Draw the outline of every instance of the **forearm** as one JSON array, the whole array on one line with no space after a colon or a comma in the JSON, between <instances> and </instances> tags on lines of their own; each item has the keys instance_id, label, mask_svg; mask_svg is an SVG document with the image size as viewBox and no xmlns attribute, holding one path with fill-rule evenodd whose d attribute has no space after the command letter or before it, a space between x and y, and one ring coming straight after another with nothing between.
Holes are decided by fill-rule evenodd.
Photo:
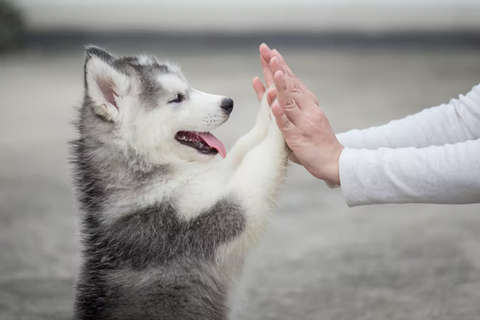
<instances>
[{"instance_id":1,"label":"forearm","mask_svg":"<svg viewBox=\"0 0 480 320\"><path fill-rule=\"evenodd\" d=\"M346 147L356 149L361 149L363 148L373 150L384 147L389 148L403 148L410 147L423 148L429 146L440 146L448 143L452 144L480 138L480 85L475 87L465 96L461 95L458 99L451 100L449 104L445 104L438 107L430 108L400 120L396 120L382 126L361 130L353 130L343 133L337 135L338 140Z\"/></svg>"},{"instance_id":2,"label":"forearm","mask_svg":"<svg viewBox=\"0 0 480 320\"><path fill-rule=\"evenodd\" d=\"M346 148L341 154L339 167L342 189L348 206L388 203L421 203L454 204L480 203L480 139L440 147L436 146L420 149L413 148L393 149L382 148L377 150L357 150Z\"/></svg>"}]
</instances>

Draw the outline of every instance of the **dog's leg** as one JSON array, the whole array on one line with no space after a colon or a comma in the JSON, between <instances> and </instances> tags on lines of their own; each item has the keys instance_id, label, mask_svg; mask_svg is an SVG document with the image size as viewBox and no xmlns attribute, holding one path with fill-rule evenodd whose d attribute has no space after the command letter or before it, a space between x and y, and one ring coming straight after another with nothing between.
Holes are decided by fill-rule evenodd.
<instances>
[{"instance_id":1,"label":"dog's leg","mask_svg":"<svg viewBox=\"0 0 480 320\"><path fill-rule=\"evenodd\" d=\"M290 152L276 123L272 113L267 135L263 141L252 150L246 154L241 164L238 168L231 180L228 186L228 190L239 197L242 205L245 209L246 217L246 227L245 231L232 247L233 251L241 250L240 255L253 244L262 233L266 222L270 212L272 212L279 189L282 184L286 174L287 162L288 156Z\"/></svg>"},{"instance_id":2,"label":"dog's leg","mask_svg":"<svg viewBox=\"0 0 480 320\"><path fill-rule=\"evenodd\" d=\"M262 234L269 216L273 209L279 189L285 177L289 152L282 135L276 124L275 119L265 98L262 107L266 107L269 113L263 115L268 122L266 132L266 137L251 150L245 150L238 168L235 172L227 185L226 192L235 196L244 210L245 218L245 228L240 235L230 242L219 247L216 253L216 261L221 266L221 270L231 279L235 279L232 284L233 289L229 297L230 305L235 306L240 304L243 288L237 285L246 253L257 241ZM252 141L259 136L249 134L245 139L245 148L249 147L246 142ZM233 313L237 309L232 307Z\"/></svg>"},{"instance_id":3,"label":"dog's leg","mask_svg":"<svg viewBox=\"0 0 480 320\"><path fill-rule=\"evenodd\" d=\"M216 253L216 259L222 270L230 279L235 279L232 283L233 290L230 294L229 299L231 307L240 305L243 288L237 285L246 253L256 242L262 234L269 215L273 210L277 194L286 174L287 160L290 151L287 147L266 99L264 96L255 127L236 144L234 156L237 167L225 189L227 194L232 194L237 198L244 210L245 216L245 228L240 235L230 242L219 247ZM234 317L236 309L232 307Z\"/></svg>"},{"instance_id":4,"label":"dog's leg","mask_svg":"<svg viewBox=\"0 0 480 320\"><path fill-rule=\"evenodd\" d=\"M259 112L258 113L256 122L253 128L246 134L239 139L229 153L226 160L231 167L235 169L241 164L243 159L246 154L261 142L262 142L267 134L269 126L270 121L269 117L270 111L270 107L267 101L267 93L274 87L271 87L265 94L262 100Z\"/></svg>"}]
</instances>

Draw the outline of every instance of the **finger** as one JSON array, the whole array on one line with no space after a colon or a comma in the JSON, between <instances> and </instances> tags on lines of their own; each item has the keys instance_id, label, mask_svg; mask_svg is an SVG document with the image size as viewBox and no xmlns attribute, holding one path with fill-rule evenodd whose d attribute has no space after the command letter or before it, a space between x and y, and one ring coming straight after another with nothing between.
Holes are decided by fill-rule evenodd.
<instances>
[{"instance_id":1,"label":"finger","mask_svg":"<svg viewBox=\"0 0 480 320\"><path fill-rule=\"evenodd\" d=\"M264 95L266 90L263 84L259 78L257 77L255 77L252 81L252 85L257 95L257 99L260 101L261 101Z\"/></svg>"},{"instance_id":2,"label":"finger","mask_svg":"<svg viewBox=\"0 0 480 320\"><path fill-rule=\"evenodd\" d=\"M295 126L288 118L283 109L277 101L272 106L272 112L275 117L275 120L286 141L292 141L298 138L300 134L298 129Z\"/></svg>"},{"instance_id":3,"label":"finger","mask_svg":"<svg viewBox=\"0 0 480 320\"><path fill-rule=\"evenodd\" d=\"M287 84L285 80L283 71L280 70L275 73L274 77L274 81L277 92L277 99L282 108L291 100L290 93L289 93Z\"/></svg>"},{"instance_id":4,"label":"finger","mask_svg":"<svg viewBox=\"0 0 480 320\"><path fill-rule=\"evenodd\" d=\"M269 67L270 70L274 75L279 71L285 72L284 66L281 63L278 57L275 56L270 60Z\"/></svg>"},{"instance_id":5,"label":"finger","mask_svg":"<svg viewBox=\"0 0 480 320\"><path fill-rule=\"evenodd\" d=\"M304 115L301 110L297 105L295 100L293 100L292 96L289 89L291 85L289 76L281 71L278 71L274 76L274 80L277 91L277 99L279 104L283 110L287 117L294 125L298 127L302 127L306 120Z\"/></svg>"},{"instance_id":6,"label":"finger","mask_svg":"<svg viewBox=\"0 0 480 320\"><path fill-rule=\"evenodd\" d=\"M263 73L267 88L269 88L273 83L273 74L270 67L268 62L266 62L264 58L261 55L260 58L263 70Z\"/></svg>"},{"instance_id":7,"label":"finger","mask_svg":"<svg viewBox=\"0 0 480 320\"><path fill-rule=\"evenodd\" d=\"M277 93L275 88L274 88L270 89L270 90L267 95L267 100L269 105L272 106L272 104L275 100L277 96Z\"/></svg>"},{"instance_id":8,"label":"finger","mask_svg":"<svg viewBox=\"0 0 480 320\"><path fill-rule=\"evenodd\" d=\"M291 131L295 128L294 124L289 120L285 113L283 109L278 102L275 102L272 106L272 112L275 117L277 124L277 125L282 132L283 133Z\"/></svg>"},{"instance_id":9,"label":"finger","mask_svg":"<svg viewBox=\"0 0 480 320\"><path fill-rule=\"evenodd\" d=\"M273 59L275 56L278 60L279 58L279 64L283 66L285 72L289 74L291 77L295 75L287 64L285 60L281 54L275 49L270 52L270 59ZM275 73L275 71L271 71L274 73Z\"/></svg>"},{"instance_id":10,"label":"finger","mask_svg":"<svg viewBox=\"0 0 480 320\"><path fill-rule=\"evenodd\" d=\"M292 84L290 89L294 89L297 92L306 92L308 91L302 83L296 78L292 78L292 74L291 69L288 73L289 68L279 57L275 56L274 55L270 61L270 68L274 75L277 71L282 71L282 72L287 74L291 80Z\"/></svg>"},{"instance_id":11,"label":"finger","mask_svg":"<svg viewBox=\"0 0 480 320\"><path fill-rule=\"evenodd\" d=\"M278 52L278 51L274 50L278 53L278 55L273 55L270 61L270 66L271 72L275 73L279 70L280 70L287 74L292 79L292 83L293 83L296 90L297 91L309 92L309 90L303 84L293 73L289 67L285 62Z\"/></svg>"},{"instance_id":12,"label":"finger","mask_svg":"<svg viewBox=\"0 0 480 320\"><path fill-rule=\"evenodd\" d=\"M269 47L264 43L262 43L259 48L259 51L263 59L268 63L270 62L271 56L271 51Z\"/></svg>"},{"instance_id":13,"label":"finger","mask_svg":"<svg viewBox=\"0 0 480 320\"><path fill-rule=\"evenodd\" d=\"M292 99L296 104L301 111L303 112L305 117L308 118L310 114L311 115L313 110L318 109L318 107L312 99L308 93L301 90L299 90L299 87L295 85L292 80L289 86L290 95Z\"/></svg>"},{"instance_id":14,"label":"finger","mask_svg":"<svg viewBox=\"0 0 480 320\"><path fill-rule=\"evenodd\" d=\"M270 61L270 69L274 74L279 70L283 71L289 75L292 81L292 85L290 87L290 91L298 93L305 93L314 104L318 104L318 100L316 96L296 77L278 52L275 49L272 53L272 57ZM278 54L273 55L273 52L275 52Z\"/></svg>"},{"instance_id":15,"label":"finger","mask_svg":"<svg viewBox=\"0 0 480 320\"><path fill-rule=\"evenodd\" d=\"M300 110L302 111L303 115L305 118L309 118L315 110L320 108L312 101L312 100L309 95L305 92L294 92L290 91L290 95L292 99Z\"/></svg>"}]
</instances>

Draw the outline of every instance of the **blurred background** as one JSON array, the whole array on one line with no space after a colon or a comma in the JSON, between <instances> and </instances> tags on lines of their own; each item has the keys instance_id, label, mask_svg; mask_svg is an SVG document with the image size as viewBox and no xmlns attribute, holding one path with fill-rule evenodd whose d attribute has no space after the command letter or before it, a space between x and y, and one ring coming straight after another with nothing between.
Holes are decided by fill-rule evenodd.
<instances>
[{"instance_id":1,"label":"blurred background","mask_svg":"<svg viewBox=\"0 0 480 320\"><path fill-rule=\"evenodd\" d=\"M71 193L67 144L75 135L71 123L74 107L82 100L84 45L91 43L105 47L120 54L145 52L179 63L191 84L201 90L233 97L236 106L231 118L216 134L228 148L253 125L258 105L250 81L261 73L257 47L262 41L280 50L295 72L318 96L336 132L379 125L435 105L447 102L480 82L480 1L476 0L241 0L170 1L164 0L0 0L0 320L70 319L74 294L73 286L78 260L76 205ZM340 190L331 190L300 167L292 166L280 200L280 211L273 219L261 244L249 257L244 282L248 295L242 319L403 320L471 320L480 318L480 205L452 206L428 205L390 205L347 208Z\"/></svg>"}]
</instances>

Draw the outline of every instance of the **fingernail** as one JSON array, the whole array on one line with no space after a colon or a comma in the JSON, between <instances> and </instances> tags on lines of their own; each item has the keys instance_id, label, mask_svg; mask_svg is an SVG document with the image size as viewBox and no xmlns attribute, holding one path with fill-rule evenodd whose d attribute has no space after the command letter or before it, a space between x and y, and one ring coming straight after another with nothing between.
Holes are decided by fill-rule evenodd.
<instances>
[{"instance_id":1,"label":"fingernail","mask_svg":"<svg viewBox=\"0 0 480 320\"><path fill-rule=\"evenodd\" d=\"M274 57L270 60L272 61L274 65L279 66L280 64L279 63L279 59L277 57Z\"/></svg>"}]
</instances>

